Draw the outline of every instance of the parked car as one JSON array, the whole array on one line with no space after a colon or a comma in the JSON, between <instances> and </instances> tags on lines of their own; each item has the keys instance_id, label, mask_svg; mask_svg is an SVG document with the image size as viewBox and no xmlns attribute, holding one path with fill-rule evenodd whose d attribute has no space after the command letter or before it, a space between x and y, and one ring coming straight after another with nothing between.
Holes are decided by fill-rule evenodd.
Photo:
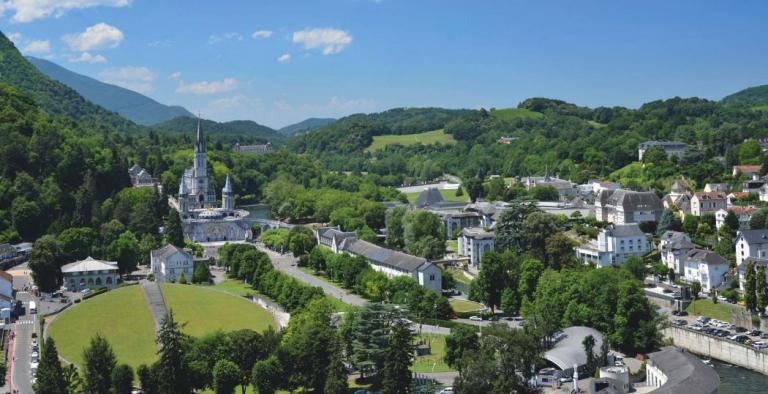
<instances>
[{"instance_id":1,"label":"parked car","mask_svg":"<svg viewBox=\"0 0 768 394\"><path fill-rule=\"evenodd\" d=\"M439 394L454 394L454 389L451 387L447 387L436 393Z\"/></svg>"},{"instance_id":2,"label":"parked car","mask_svg":"<svg viewBox=\"0 0 768 394\"><path fill-rule=\"evenodd\" d=\"M768 343L767 343L763 341L757 341L752 343L752 347L759 350L768 349Z\"/></svg>"},{"instance_id":3,"label":"parked car","mask_svg":"<svg viewBox=\"0 0 768 394\"><path fill-rule=\"evenodd\" d=\"M762 331L758 330L752 330L749 334L750 336L754 336L758 337L762 335Z\"/></svg>"},{"instance_id":4,"label":"parked car","mask_svg":"<svg viewBox=\"0 0 768 394\"><path fill-rule=\"evenodd\" d=\"M482 317L475 315L470 317L469 316L469 320L474 321L481 321L483 320Z\"/></svg>"},{"instance_id":5,"label":"parked car","mask_svg":"<svg viewBox=\"0 0 768 394\"><path fill-rule=\"evenodd\" d=\"M697 321L703 324L705 324L709 322L710 320L710 318L705 316L699 316L697 319Z\"/></svg>"},{"instance_id":6,"label":"parked car","mask_svg":"<svg viewBox=\"0 0 768 394\"><path fill-rule=\"evenodd\" d=\"M744 333L748 331L746 328L738 326L736 326L733 330L739 333Z\"/></svg>"}]
</instances>

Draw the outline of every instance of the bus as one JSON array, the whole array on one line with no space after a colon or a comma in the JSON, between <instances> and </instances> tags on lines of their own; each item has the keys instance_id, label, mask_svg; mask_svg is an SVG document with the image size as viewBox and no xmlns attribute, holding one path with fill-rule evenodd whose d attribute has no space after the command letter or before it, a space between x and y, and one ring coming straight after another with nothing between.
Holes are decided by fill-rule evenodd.
<instances>
[{"instance_id":1,"label":"bus","mask_svg":"<svg viewBox=\"0 0 768 394\"><path fill-rule=\"evenodd\" d=\"M35 301L30 301L29 304L29 310L30 314L36 314L37 312L36 305Z\"/></svg>"}]
</instances>

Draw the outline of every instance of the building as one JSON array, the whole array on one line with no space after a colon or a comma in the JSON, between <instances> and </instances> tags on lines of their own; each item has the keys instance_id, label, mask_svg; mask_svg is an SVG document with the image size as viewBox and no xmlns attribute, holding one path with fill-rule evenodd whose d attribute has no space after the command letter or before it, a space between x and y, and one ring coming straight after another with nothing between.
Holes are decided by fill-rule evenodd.
<instances>
[{"instance_id":1,"label":"building","mask_svg":"<svg viewBox=\"0 0 768 394\"><path fill-rule=\"evenodd\" d=\"M684 143L675 141L647 141L642 143L638 144L638 160L642 161L645 153L648 149L655 148L660 148L664 150L668 159L675 155L679 158L685 155L688 149L688 145Z\"/></svg>"},{"instance_id":2,"label":"building","mask_svg":"<svg viewBox=\"0 0 768 394\"><path fill-rule=\"evenodd\" d=\"M518 139L517 137L506 136L502 136L497 140L497 144L505 145L509 145L514 141Z\"/></svg>"},{"instance_id":3,"label":"building","mask_svg":"<svg viewBox=\"0 0 768 394\"><path fill-rule=\"evenodd\" d=\"M759 174L761 167L760 165L737 165L732 167L732 176L735 177L739 176L740 174L748 177L752 177Z\"/></svg>"},{"instance_id":4,"label":"building","mask_svg":"<svg viewBox=\"0 0 768 394\"><path fill-rule=\"evenodd\" d=\"M758 197L760 201L768 201L768 184L764 184L759 190L758 193Z\"/></svg>"},{"instance_id":5,"label":"building","mask_svg":"<svg viewBox=\"0 0 768 394\"><path fill-rule=\"evenodd\" d=\"M704 188L705 193L706 192L712 192L714 191L726 193L730 192L731 186L730 184L726 183L707 183Z\"/></svg>"},{"instance_id":6,"label":"building","mask_svg":"<svg viewBox=\"0 0 768 394\"><path fill-rule=\"evenodd\" d=\"M753 176L753 179L746 181L742 183L742 192L747 193L752 193L759 194L762 189L766 183L764 179L761 179L756 176Z\"/></svg>"},{"instance_id":7,"label":"building","mask_svg":"<svg viewBox=\"0 0 768 394\"><path fill-rule=\"evenodd\" d=\"M677 276L683 276L685 271L685 265L687 258L689 252L697 247L691 242L687 235L684 237L677 238L673 241L665 244L661 247L661 261L668 268L673 270Z\"/></svg>"},{"instance_id":8,"label":"building","mask_svg":"<svg viewBox=\"0 0 768 394\"><path fill-rule=\"evenodd\" d=\"M413 204L414 207L422 209L431 209L435 210L444 209L459 209L464 207L467 203L459 202L446 201L443 197L440 190L438 188L430 187L421 192Z\"/></svg>"},{"instance_id":9,"label":"building","mask_svg":"<svg viewBox=\"0 0 768 394\"><path fill-rule=\"evenodd\" d=\"M525 187L527 191L535 187L553 187L558 193L561 199L573 198L578 193L574 183L568 180L564 180L556 177L547 175L543 176L539 176L525 177L521 179L521 182Z\"/></svg>"},{"instance_id":10,"label":"building","mask_svg":"<svg viewBox=\"0 0 768 394\"><path fill-rule=\"evenodd\" d=\"M716 289L725 281L725 277L729 269L729 264L723 257L712 251L695 248L688 251L685 259L683 272L680 279L691 283L695 281L699 282L703 291L708 293L711 289Z\"/></svg>"},{"instance_id":11,"label":"building","mask_svg":"<svg viewBox=\"0 0 768 394\"><path fill-rule=\"evenodd\" d=\"M718 210L715 214L716 222L716 228L719 229L724 223L729 211L734 213L738 217L739 223L739 228L747 228L752 215L758 208L751 206L732 206L727 209L722 209Z\"/></svg>"},{"instance_id":12,"label":"building","mask_svg":"<svg viewBox=\"0 0 768 394\"><path fill-rule=\"evenodd\" d=\"M579 371L580 376L583 376L583 368L587 362L587 357L584 348L583 342L586 337L591 335L595 339L594 351L598 354L603 342L603 337L602 333L595 329L590 327L580 326L572 326L562 330L564 334L563 339L557 341L551 349L545 352L544 357L547 364L551 365L564 372L565 376L572 376L574 365Z\"/></svg>"},{"instance_id":13,"label":"building","mask_svg":"<svg viewBox=\"0 0 768 394\"><path fill-rule=\"evenodd\" d=\"M248 239L252 236L250 223L245 219L248 215L248 211L235 209L234 194L230 178L228 174L222 192L222 201L220 207L216 207L216 193L209 181L207 170L206 142L198 120L196 141L194 145L194 166L186 169L180 183L176 206L180 215L184 235L191 240L197 242L228 241L240 241ZM169 200L173 207L173 202Z\"/></svg>"},{"instance_id":14,"label":"building","mask_svg":"<svg viewBox=\"0 0 768 394\"><path fill-rule=\"evenodd\" d=\"M194 260L193 256L190 252L170 244L158 249L150 251L150 267L156 281L161 283L166 282L177 282L183 272L186 281L191 281L194 271Z\"/></svg>"},{"instance_id":15,"label":"building","mask_svg":"<svg viewBox=\"0 0 768 394\"><path fill-rule=\"evenodd\" d=\"M736 244L736 261L739 278L740 288L743 292L745 280L746 266L748 262L753 262L756 266L763 265L768 266L768 229L756 229L752 230L738 230L735 242Z\"/></svg>"},{"instance_id":16,"label":"building","mask_svg":"<svg viewBox=\"0 0 768 394\"><path fill-rule=\"evenodd\" d=\"M2 243L0 246L0 263L3 268L8 268L18 264L21 262L19 258L20 256L18 250L12 245L8 243Z\"/></svg>"},{"instance_id":17,"label":"building","mask_svg":"<svg viewBox=\"0 0 768 394\"><path fill-rule=\"evenodd\" d=\"M657 222L660 218L664 208L662 203L658 196L652 192L637 192L624 189L619 189L615 190L601 190L595 201L595 216L599 220L617 224L653 222Z\"/></svg>"},{"instance_id":18,"label":"building","mask_svg":"<svg viewBox=\"0 0 768 394\"><path fill-rule=\"evenodd\" d=\"M271 143L267 142L266 144L252 145L241 145L237 142L233 147L233 151L237 153L246 154L263 154L272 152L274 149Z\"/></svg>"},{"instance_id":19,"label":"building","mask_svg":"<svg viewBox=\"0 0 768 394\"><path fill-rule=\"evenodd\" d=\"M678 394L682 393L713 394L719 392L720 379L717 373L698 358L682 349L671 347L666 347L659 351L648 354L648 360L646 364L646 385L657 388L651 392L655 394Z\"/></svg>"},{"instance_id":20,"label":"building","mask_svg":"<svg viewBox=\"0 0 768 394\"><path fill-rule=\"evenodd\" d=\"M339 253L343 252L348 243L357 240L357 236L356 232L345 232L341 231L339 226L335 227L324 227L318 228L315 232L318 244L322 245L330 249L335 253Z\"/></svg>"},{"instance_id":21,"label":"building","mask_svg":"<svg viewBox=\"0 0 768 394\"><path fill-rule=\"evenodd\" d=\"M727 197L725 193L719 192L697 192L692 196L690 204L691 208L691 213L695 216L701 217L706 213L712 212L713 213L721 209L725 209L727 206Z\"/></svg>"},{"instance_id":22,"label":"building","mask_svg":"<svg viewBox=\"0 0 768 394\"><path fill-rule=\"evenodd\" d=\"M150 174L143 168L137 164L135 164L128 169L130 181L134 187L154 187L155 183Z\"/></svg>"},{"instance_id":23,"label":"building","mask_svg":"<svg viewBox=\"0 0 768 394\"><path fill-rule=\"evenodd\" d=\"M690 237L686 233L678 231L668 230L661 235L659 243L659 251L663 250L665 246L670 244L678 240L685 239L683 240L691 241Z\"/></svg>"},{"instance_id":24,"label":"building","mask_svg":"<svg viewBox=\"0 0 768 394\"><path fill-rule=\"evenodd\" d=\"M495 226L495 224L500 218L503 213L509 208L510 204L505 202L496 201L492 202L478 201L477 202L468 204L465 206L464 210L468 212L477 212L480 216L480 226L487 228L491 228Z\"/></svg>"},{"instance_id":25,"label":"building","mask_svg":"<svg viewBox=\"0 0 768 394\"><path fill-rule=\"evenodd\" d=\"M13 277L8 273L4 271L0 271L0 309L8 308L13 309L14 298L13 283Z\"/></svg>"},{"instance_id":26,"label":"building","mask_svg":"<svg viewBox=\"0 0 768 394\"><path fill-rule=\"evenodd\" d=\"M446 239L456 239L457 237L464 228L480 226L482 217L479 213L471 211L447 210L427 210L436 215L441 219L446 232Z\"/></svg>"},{"instance_id":27,"label":"building","mask_svg":"<svg viewBox=\"0 0 768 394\"><path fill-rule=\"evenodd\" d=\"M613 266L619 265L625 261L629 256L642 256L651 251L651 248L646 235L641 231L638 224L634 223L630 224L614 224L607 227L598 234L597 240L593 240L579 246L575 249L577 258L587 264L594 264L598 267Z\"/></svg>"},{"instance_id":28,"label":"building","mask_svg":"<svg viewBox=\"0 0 768 394\"><path fill-rule=\"evenodd\" d=\"M485 253L493 251L495 246L494 240L495 236L494 232L488 231L479 227L464 228L458 238L458 254L461 256L467 256L470 258L469 263L479 270L482 258Z\"/></svg>"},{"instance_id":29,"label":"building","mask_svg":"<svg viewBox=\"0 0 768 394\"><path fill-rule=\"evenodd\" d=\"M76 292L88 288L112 288L118 284L119 278L119 270L116 262L97 260L89 256L84 260L78 261L62 266L61 270L63 278L63 283L67 290Z\"/></svg>"},{"instance_id":30,"label":"building","mask_svg":"<svg viewBox=\"0 0 768 394\"><path fill-rule=\"evenodd\" d=\"M737 200L751 196L749 192L732 192L727 195L727 206L730 207L734 205Z\"/></svg>"}]
</instances>

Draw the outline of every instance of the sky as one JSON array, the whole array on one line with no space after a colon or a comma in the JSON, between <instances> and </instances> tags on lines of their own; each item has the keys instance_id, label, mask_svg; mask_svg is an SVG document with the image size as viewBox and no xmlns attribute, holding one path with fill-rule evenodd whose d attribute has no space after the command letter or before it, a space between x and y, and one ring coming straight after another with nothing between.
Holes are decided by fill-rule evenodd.
<instances>
[{"instance_id":1,"label":"sky","mask_svg":"<svg viewBox=\"0 0 768 394\"><path fill-rule=\"evenodd\" d=\"M647 1L383 0L216 0L3 0L0 4L0 29L27 55L49 59L73 71L137 91L166 104L178 104L203 117L220 121L247 119L276 128L311 117L339 117L360 112L376 112L397 107L497 108L512 107L529 97L554 97L585 106L638 106L656 99L697 96L716 100L747 87L768 83L768 1Z\"/></svg>"}]
</instances>

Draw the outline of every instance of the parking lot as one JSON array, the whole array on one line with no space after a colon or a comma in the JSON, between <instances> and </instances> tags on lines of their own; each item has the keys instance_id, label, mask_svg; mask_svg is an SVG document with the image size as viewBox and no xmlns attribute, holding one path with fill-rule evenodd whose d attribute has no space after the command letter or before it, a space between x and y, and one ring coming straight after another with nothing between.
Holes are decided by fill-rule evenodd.
<instances>
[{"instance_id":1,"label":"parking lot","mask_svg":"<svg viewBox=\"0 0 768 394\"><path fill-rule=\"evenodd\" d=\"M671 315L670 322L674 326L697 332L717 339L731 341L756 350L763 351L768 351L768 332L764 332L760 330L749 330L721 320L713 319L703 316L694 317L686 314L681 316Z\"/></svg>"}]
</instances>

